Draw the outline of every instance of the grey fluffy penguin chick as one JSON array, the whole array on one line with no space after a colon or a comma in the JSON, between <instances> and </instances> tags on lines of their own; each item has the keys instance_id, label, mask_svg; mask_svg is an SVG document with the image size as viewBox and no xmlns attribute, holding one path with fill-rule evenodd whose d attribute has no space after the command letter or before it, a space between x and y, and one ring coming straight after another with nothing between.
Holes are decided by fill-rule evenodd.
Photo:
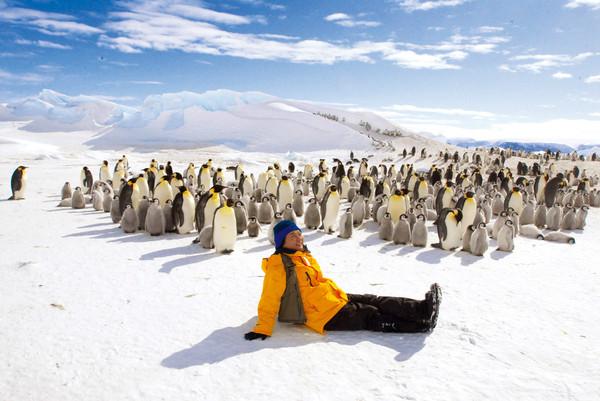
<instances>
[{"instance_id":1,"label":"grey fluffy penguin chick","mask_svg":"<svg viewBox=\"0 0 600 401\"><path fill-rule=\"evenodd\" d=\"M555 231L560 228L560 224L562 220L562 209L559 203L555 203L553 207L548 210L546 221L547 228L550 230Z\"/></svg>"},{"instance_id":2,"label":"grey fluffy penguin chick","mask_svg":"<svg viewBox=\"0 0 600 401\"><path fill-rule=\"evenodd\" d=\"M499 251L512 252L514 249L514 229L512 220L506 220L503 226L499 231L497 241Z\"/></svg>"},{"instance_id":3,"label":"grey fluffy penguin chick","mask_svg":"<svg viewBox=\"0 0 600 401\"><path fill-rule=\"evenodd\" d=\"M235 216L236 220L236 228L237 234L242 234L246 229L247 225L247 221L246 210L244 207L242 202L238 200L235 202L234 211Z\"/></svg>"},{"instance_id":4,"label":"grey fluffy penguin chick","mask_svg":"<svg viewBox=\"0 0 600 401\"><path fill-rule=\"evenodd\" d=\"M120 204L118 195L115 194L111 202L111 206L110 213L113 223L119 223L121 219Z\"/></svg>"},{"instance_id":5,"label":"grey fluffy penguin chick","mask_svg":"<svg viewBox=\"0 0 600 401\"><path fill-rule=\"evenodd\" d=\"M352 208L348 208L340 217L339 223L338 228L339 226L339 233L338 238L348 239L352 236L353 228L353 213Z\"/></svg>"},{"instance_id":6,"label":"grey fluffy penguin chick","mask_svg":"<svg viewBox=\"0 0 600 401\"><path fill-rule=\"evenodd\" d=\"M396 224L393 231L392 239L395 244L409 244L411 241L411 229L409 219L409 217L404 213L400 215L399 220Z\"/></svg>"},{"instance_id":7,"label":"grey fluffy penguin chick","mask_svg":"<svg viewBox=\"0 0 600 401\"><path fill-rule=\"evenodd\" d=\"M72 201L72 208L75 209L81 209L85 208L85 198L81 188L80 187L76 187L75 191L73 192Z\"/></svg>"},{"instance_id":8,"label":"grey fluffy penguin chick","mask_svg":"<svg viewBox=\"0 0 600 401\"><path fill-rule=\"evenodd\" d=\"M258 215L258 207L255 196L251 196L249 201L248 206L247 214L248 218L255 217L255 219Z\"/></svg>"},{"instance_id":9,"label":"grey fluffy penguin chick","mask_svg":"<svg viewBox=\"0 0 600 401\"><path fill-rule=\"evenodd\" d=\"M394 228L390 213L386 212L383 217L381 221L378 233L379 238L385 241L391 241L393 238L393 232Z\"/></svg>"},{"instance_id":10,"label":"grey fluffy penguin chick","mask_svg":"<svg viewBox=\"0 0 600 401\"><path fill-rule=\"evenodd\" d=\"M469 246L471 254L478 256L483 256L488 248L488 242L486 224L482 222L477 227L472 233Z\"/></svg>"},{"instance_id":11,"label":"grey fluffy penguin chick","mask_svg":"<svg viewBox=\"0 0 600 401\"><path fill-rule=\"evenodd\" d=\"M497 239L498 235L498 233L503 226L504 228L505 223L508 219L508 212L506 211L502 211L498 217L496 219L492 227L492 231L491 236L493 239Z\"/></svg>"},{"instance_id":12,"label":"grey fluffy penguin chick","mask_svg":"<svg viewBox=\"0 0 600 401\"><path fill-rule=\"evenodd\" d=\"M282 213L282 219L285 220L289 220L295 223L296 223L296 216L292 206L293 205L289 203L287 204L286 204Z\"/></svg>"},{"instance_id":13,"label":"grey fluffy penguin chick","mask_svg":"<svg viewBox=\"0 0 600 401\"><path fill-rule=\"evenodd\" d=\"M97 211L103 211L103 194L98 190L94 190L92 193L92 204L93 208Z\"/></svg>"},{"instance_id":14,"label":"grey fluffy penguin chick","mask_svg":"<svg viewBox=\"0 0 600 401\"><path fill-rule=\"evenodd\" d=\"M152 236L157 236L165 234L165 217L161 207L158 199L154 199L149 206L145 219L145 224L144 229Z\"/></svg>"},{"instance_id":15,"label":"grey fluffy penguin chick","mask_svg":"<svg viewBox=\"0 0 600 401\"><path fill-rule=\"evenodd\" d=\"M536 208L534 214L534 220L533 224L540 229L545 227L546 226L547 216L547 208L545 204L544 203L540 203Z\"/></svg>"},{"instance_id":16,"label":"grey fluffy penguin chick","mask_svg":"<svg viewBox=\"0 0 600 401\"><path fill-rule=\"evenodd\" d=\"M282 215L280 212L276 212L272 222L269 227L268 232L268 238L271 244L275 246L274 233L274 226L278 223L284 219L282 219Z\"/></svg>"},{"instance_id":17,"label":"grey fluffy penguin chick","mask_svg":"<svg viewBox=\"0 0 600 401\"><path fill-rule=\"evenodd\" d=\"M531 201L528 201L523 210L520 216L519 221L520 225L526 225L533 224L534 222L535 207L533 201L529 200Z\"/></svg>"},{"instance_id":18,"label":"grey fluffy penguin chick","mask_svg":"<svg viewBox=\"0 0 600 401\"><path fill-rule=\"evenodd\" d=\"M145 195L140 202L136 211L137 211L138 217L138 227L141 231L145 229L145 223L147 215L148 210L150 205L150 202Z\"/></svg>"},{"instance_id":19,"label":"grey fluffy penguin chick","mask_svg":"<svg viewBox=\"0 0 600 401\"><path fill-rule=\"evenodd\" d=\"M543 240L544 236L541 230L534 225L532 224L528 224L526 225L522 225L520 229L520 235L527 238Z\"/></svg>"},{"instance_id":20,"label":"grey fluffy penguin chick","mask_svg":"<svg viewBox=\"0 0 600 401\"><path fill-rule=\"evenodd\" d=\"M356 228L362 223L365 217L365 211L364 196L359 194L355 196L351 204L352 213L353 219L353 224Z\"/></svg>"},{"instance_id":21,"label":"grey fluffy penguin chick","mask_svg":"<svg viewBox=\"0 0 600 401\"><path fill-rule=\"evenodd\" d=\"M383 205L378 208L376 217L376 221L380 226L382 222L384 217L387 212L387 206L385 205Z\"/></svg>"},{"instance_id":22,"label":"grey fluffy penguin chick","mask_svg":"<svg viewBox=\"0 0 600 401\"><path fill-rule=\"evenodd\" d=\"M250 217L248 223L247 230L249 237L257 237L259 234L261 230L260 226L256 218L257 217Z\"/></svg>"},{"instance_id":23,"label":"grey fluffy penguin chick","mask_svg":"<svg viewBox=\"0 0 600 401\"><path fill-rule=\"evenodd\" d=\"M165 232L175 232L176 230L175 222L174 222L172 214L172 202L171 200L167 200L162 208L165 219Z\"/></svg>"},{"instance_id":24,"label":"grey fluffy penguin chick","mask_svg":"<svg viewBox=\"0 0 600 401\"><path fill-rule=\"evenodd\" d=\"M463 235L462 242L462 249L460 250L471 253L470 245L470 242L472 238L472 234L473 234L476 228L476 226L472 224L468 226Z\"/></svg>"},{"instance_id":25,"label":"grey fluffy penguin chick","mask_svg":"<svg viewBox=\"0 0 600 401\"><path fill-rule=\"evenodd\" d=\"M106 212L110 212L111 210L113 197L113 193L107 188L106 188L102 191L104 192L103 199L103 211Z\"/></svg>"},{"instance_id":26,"label":"grey fluffy penguin chick","mask_svg":"<svg viewBox=\"0 0 600 401\"><path fill-rule=\"evenodd\" d=\"M428 243L428 233L426 225L426 216L423 214L419 214L416 221L411 234L412 245L416 247L426 247Z\"/></svg>"},{"instance_id":27,"label":"grey fluffy penguin chick","mask_svg":"<svg viewBox=\"0 0 600 401\"><path fill-rule=\"evenodd\" d=\"M263 197L258 210L258 219L259 223L264 224L268 224L272 223L273 219L274 210L272 205L270 201L270 197L267 195Z\"/></svg>"},{"instance_id":28,"label":"grey fluffy penguin chick","mask_svg":"<svg viewBox=\"0 0 600 401\"><path fill-rule=\"evenodd\" d=\"M321 221L320 210L319 206L317 203L315 198L310 198L308 205L305 212L304 219L305 226L310 229L317 229L321 225Z\"/></svg>"},{"instance_id":29,"label":"grey fluffy penguin chick","mask_svg":"<svg viewBox=\"0 0 600 401\"><path fill-rule=\"evenodd\" d=\"M61 199L67 199L72 197L72 190L71 186L69 182L65 182L61 190Z\"/></svg>"},{"instance_id":30,"label":"grey fluffy penguin chick","mask_svg":"<svg viewBox=\"0 0 600 401\"><path fill-rule=\"evenodd\" d=\"M589 206L585 205L584 205L582 207L577 210L576 217L576 221L575 228L578 229L584 229L584 228L586 224L586 220L589 208Z\"/></svg>"},{"instance_id":31,"label":"grey fluffy penguin chick","mask_svg":"<svg viewBox=\"0 0 600 401\"><path fill-rule=\"evenodd\" d=\"M213 229L212 225L208 225L210 226L205 226L201 231L198 237L197 241L202 248L206 249L210 249L214 248L213 235Z\"/></svg>"},{"instance_id":32,"label":"grey fluffy penguin chick","mask_svg":"<svg viewBox=\"0 0 600 401\"><path fill-rule=\"evenodd\" d=\"M124 233L135 233L138 227L138 217L136 212L130 204L127 204L122 216L121 221L121 227Z\"/></svg>"},{"instance_id":33,"label":"grey fluffy penguin chick","mask_svg":"<svg viewBox=\"0 0 600 401\"><path fill-rule=\"evenodd\" d=\"M499 215L504 209L504 198L501 193L497 193L494 198L492 205L492 214L495 215Z\"/></svg>"},{"instance_id":34,"label":"grey fluffy penguin chick","mask_svg":"<svg viewBox=\"0 0 600 401\"><path fill-rule=\"evenodd\" d=\"M303 194L301 189L297 189L294 194L293 198L292 207L294 212L296 216L301 217L303 216L304 212Z\"/></svg>"},{"instance_id":35,"label":"grey fluffy penguin chick","mask_svg":"<svg viewBox=\"0 0 600 401\"><path fill-rule=\"evenodd\" d=\"M575 229L576 225L576 214L575 210L570 203L565 208L566 210L561 221L561 229L566 230L571 230Z\"/></svg>"},{"instance_id":36,"label":"grey fluffy penguin chick","mask_svg":"<svg viewBox=\"0 0 600 401\"><path fill-rule=\"evenodd\" d=\"M546 234L544 239L547 241L556 242L562 243L575 244L575 240L574 237L573 237L561 232L551 232Z\"/></svg>"}]
</instances>

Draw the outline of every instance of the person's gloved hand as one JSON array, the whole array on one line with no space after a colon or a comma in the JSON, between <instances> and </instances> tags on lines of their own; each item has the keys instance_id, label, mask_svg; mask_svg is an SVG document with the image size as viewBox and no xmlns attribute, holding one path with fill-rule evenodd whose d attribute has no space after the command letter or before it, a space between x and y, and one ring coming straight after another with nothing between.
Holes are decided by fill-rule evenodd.
<instances>
[{"instance_id":1,"label":"person's gloved hand","mask_svg":"<svg viewBox=\"0 0 600 401\"><path fill-rule=\"evenodd\" d=\"M244 337L245 339L250 341L252 340L259 339L259 338L264 341L268 336L264 334L252 332L247 332L249 333L245 333Z\"/></svg>"}]
</instances>

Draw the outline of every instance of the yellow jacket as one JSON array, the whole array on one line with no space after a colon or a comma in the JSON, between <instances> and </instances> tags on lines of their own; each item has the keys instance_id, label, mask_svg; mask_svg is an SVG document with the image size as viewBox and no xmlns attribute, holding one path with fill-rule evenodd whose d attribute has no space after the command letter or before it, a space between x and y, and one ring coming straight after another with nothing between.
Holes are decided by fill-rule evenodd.
<instances>
[{"instance_id":1,"label":"yellow jacket","mask_svg":"<svg viewBox=\"0 0 600 401\"><path fill-rule=\"evenodd\" d=\"M348 301L347 295L330 279L323 277L320 267L309 251L298 251L288 255L295 265L299 288L307 321L306 326L322 334L324 333L324 326ZM262 293L258 308L258 319L253 331L270 336L272 332L280 306L280 301L286 287L286 274L281 255L273 254L269 258L263 259L262 268L265 273Z\"/></svg>"}]
</instances>

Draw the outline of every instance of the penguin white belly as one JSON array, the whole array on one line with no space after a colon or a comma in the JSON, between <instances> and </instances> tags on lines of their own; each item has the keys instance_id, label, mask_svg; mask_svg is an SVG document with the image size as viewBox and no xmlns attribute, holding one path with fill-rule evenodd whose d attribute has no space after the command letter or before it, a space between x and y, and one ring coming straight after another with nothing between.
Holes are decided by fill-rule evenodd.
<instances>
[{"instance_id":1,"label":"penguin white belly","mask_svg":"<svg viewBox=\"0 0 600 401\"><path fill-rule=\"evenodd\" d=\"M143 199L144 195L146 198L149 198L149 187L147 181L146 181L142 179L138 179L136 182L137 186L138 184L140 194Z\"/></svg>"},{"instance_id":2,"label":"penguin white belly","mask_svg":"<svg viewBox=\"0 0 600 401\"><path fill-rule=\"evenodd\" d=\"M183 197L183 201L182 208L184 218L183 219L183 224L177 227L178 233L181 234L186 234L190 232L194 229L194 223L195 203L193 197L190 195Z\"/></svg>"},{"instance_id":3,"label":"penguin white belly","mask_svg":"<svg viewBox=\"0 0 600 401\"><path fill-rule=\"evenodd\" d=\"M158 199L161 206L162 207L166 204L167 200L173 200L173 195L172 190L170 185L166 183L160 183L156 188L154 193L154 197Z\"/></svg>"},{"instance_id":4,"label":"penguin white belly","mask_svg":"<svg viewBox=\"0 0 600 401\"><path fill-rule=\"evenodd\" d=\"M103 181L107 182L110 178L110 174L109 170L106 166L102 166L100 170L100 180Z\"/></svg>"},{"instance_id":5,"label":"penguin white belly","mask_svg":"<svg viewBox=\"0 0 600 401\"><path fill-rule=\"evenodd\" d=\"M281 185L279 189L279 197L278 202L279 210L284 210L286 205L286 204L290 203L290 205L293 201L293 189L291 185L287 185L285 186Z\"/></svg>"},{"instance_id":6,"label":"penguin white belly","mask_svg":"<svg viewBox=\"0 0 600 401\"><path fill-rule=\"evenodd\" d=\"M350 183L347 177L343 177L340 183L340 197L344 199L347 199L348 197L348 192L350 187Z\"/></svg>"},{"instance_id":7,"label":"penguin white belly","mask_svg":"<svg viewBox=\"0 0 600 401\"><path fill-rule=\"evenodd\" d=\"M22 177L21 182L21 189L14 192L14 199L16 200L20 199L24 199L27 185L27 179L24 177Z\"/></svg>"},{"instance_id":8,"label":"penguin white belly","mask_svg":"<svg viewBox=\"0 0 600 401\"><path fill-rule=\"evenodd\" d=\"M277 192L278 181L277 180L274 176L273 178L271 178L267 181L265 189L267 193L276 194Z\"/></svg>"},{"instance_id":9,"label":"penguin white belly","mask_svg":"<svg viewBox=\"0 0 600 401\"><path fill-rule=\"evenodd\" d=\"M513 194L510 199L508 204L508 208L512 208L515 211L520 215L521 215L524 208L523 201L521 196L516 196L513 192Z\"/></svg>"},{"instance_id":10,"label":"penguin white belly","mask_svg":"<svg viewBox=\"0 0 600 401\"><path fill-rule=\"evenodd\" d=\"M325 232L331 232L335 231L335 227L340 204L339 197L330 195L328 199L327 198L325 217L324 215L323 224Z\"/></svg>"},{"instance_id":11,"label":"penguin white belly","mask_svg":"<svg viewBox=\"0 0 600 401\"><path fill-rule=\"evenodd\" d=\"M200 177L200 185L204 191L207 191L210 187L211 189L211 179L210 172L208 169L204 169Z\"/></svg>"},{"instance_id":12,"label":"penguin white belly","mask_svg":"<svg viewBox=\"0 0 600 401\"><path fill-rule=\"evenodd\" d=\"M121 181L125 176L124 171L122 170L118 170L114 172L112 182L112 186L114 191L118 191L121 185Z\"/></svg>"},{"instance_id":13,"label":"penguin white belly","mask_svg":"<svg viewBox=\"0 0 600 401\"><path fill-rule=\"evenodd\" d=\"M388 202L387 212L389 212L391 217L391 220L395 223L397 223L401 214L406 213L406 204L404 200L405 199L399 199L394 201L394 200Z\"/></svg>"},{"instance_id":14,"label":"penguin white belly","mask_svg":"<svg viewBox=\"0 0 600 401\"><path fill-rule=\"evenodd\" d=\"M218 195L213 195L208 201L205 206L204 209L204 227L213 225L213 218L215 214L216 209L220 206Z\"/></svg>"},{"instance_id":15,"label":"penguin white belly","mask_svg":"<svg viewBox=\"0 0 600 401\"><path fill-rule=\"evenodd\" d=\"M466 201L464 205L462 210L463 216L461 223L463 227L463 232L464 230L465 232L469 225L472 225L476 215L477 209L476 203L473 201Z\"/></svg>"},{"instance_id":16,"label":"penguin white belly","mask_svg":"<svg viewBox=\"0 0 600 401\"><path fill-rule=\"evenodd\" d=\"M131 196L131 200L133 209L137 211L137 210L142 199L142 197L139 188L136 183L134 185Z\"/></svg>"},{"instance_id":17,"label":"penguin white belly","mask_svg":"<svg viewBox=\"0 0 600 401\"><path fill-rule=\"evenodd\" d=\"M441 242L443 249L450 250L458 248L462 245L462 225L460 221L455 225L447 225L447 232L446 239Z\"/></svg>"},{"instance_id":18,"label":"penguin white belly","mask_svg":"<svg viewBox=\"0 0 600 401\"><path fill-rule=\"evenodd\" d=\"M236 221L234 212L232 208L223 207L214 216L213 239L215 251L220 253L228 251L233 251L236 239Z\"/></svg>"}]
</instances>

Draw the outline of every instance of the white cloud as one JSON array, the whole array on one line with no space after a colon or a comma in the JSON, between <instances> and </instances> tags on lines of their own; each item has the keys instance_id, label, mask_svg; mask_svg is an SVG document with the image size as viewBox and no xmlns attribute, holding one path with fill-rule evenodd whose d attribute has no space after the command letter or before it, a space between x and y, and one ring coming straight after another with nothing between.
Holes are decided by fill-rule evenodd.
<instances>
[{"instance_id":1,"label":"white cloud","mask_svg":"<svg viewBox=\"0 0 600 401\"><path fill-rule=\"evenodd\" d=\"M220 12L205 8L186 4L169 4L169 10L175 15L177 15L191 19L232 25L249 24L253 21L251 18L244 16Z\"/></svg>"},{"instance_id":2,"label":"white cloud","mask_svg":"<svg viewBox=\"0 0 600 401\"><path fill-rule=\"evenodd\" d=\"M63 50L67 50L72 49L71 46L59 44L58 43L42 40L37 40L33 41L24 39L19 39L15 40L16 45L17 44L22 45L39 46L37 47L56 49Z\"/></svg>"},{"instance_id":3,"label":"white cloud","mask_svg":"<svg viewBox=\"0 0 600 401\"><path fill-rule=\"evenodd\" d=\"M7 71L0 69L0 80L5 80L4 84L15 83L29 83L33 84L46 82L51 80L51 78L37 74L33 73L29 73L17 74Z\"/></svg>"},{"instance_id":4,"label":"white cloud","mask_svg":"<svg viewBox=\"0 0 600 401\"><path fill-rule=\"evenodd\" d=\"M519 64L514 67L515 70L527 71L535 73L539 73L545 69L556 68L578 64L579 64L591 57L598 55L598 53L588 52L581 53L574 56L562 54L539 54L523 55L512 57L511 60L518 61L534 61L530 63Z\"/></svg>"},{"instance_id":5,"label":"white cloud","mask_svg":"<svg viewBox=\"0 0 600 401\"><path fill-rule=\"evenodd\" d=\"M108 22L104 26L108 33L100 36L99 45L126 53L140 53L147 50L160 51L176 50L191 53L215 55L224 55L249 59L274 60L282 60L297 63L332 64L344 61L357 61L367 63L374 63L377 57L390 61L403 68L418 69L457 69L461 68L457 62L464 60L471 53L487 53L508 39L497 37L454 37L448 42L430 46L391 42L377 42L334 43L315 39L305 40L298 38L265 33L259 34L231 32L208 22L195 20L174 14L162 2L142 3L127 3L129 10L112 13ZM328 17L336 21L347 21L345 13L336 13Z\"/></svg>"},{"instance_id":6,"label":"white cloud","mask_svg":"<svg viewBox=\"0 0 600 401\"><path fill-rule=\"evenodd\" d=\"M600 83L600 75L593 75L595 76L590 76L583 81L586 83Z\"/></svg>"},{"instance_id":7,"label":"white cloud","mask_svg":"<svg viewBox=\"0 0 600 401\"><path fill-rule=\"evenodd\" d=\"M63 36L71 34L78 34L85 35L98 34L103 32L101 29L77 22L73 16L65 14L39 11L38 10L15 7L10 7L5 4L0 2L0 20L8 23L27 26L49 35L56 35Z\"/></svg>"},{"instance_id":8,"label":"white cloud","mask_svg":"<svg viewBox=\"0 0 600 401\"><path fill-rule=\"evenodd\" d=\"M503 27L489 26L482 26L478 28L477 31L481 33L493 33L505 31Z\"/></svg>"},{"instance_id":9,"label":"white cloud","mask_svg":"<svg viewBox=\"0 0 600 401\"><path fill-rule=\"evenodd\" d=\"M453 7L461 5L469 1L470 0L429 0L425 1L421 0L399 0L398 3L404 10L408 12L419 11L426 11L442 7Z\"/></svg>"},{"instance_id":10,"label":"white cloud","mask_svg":"<svg viewBox=\"0 0 600 401\"><path fill-rule=\"evenodd\" d=\"M131 80L133 81L128 81L128 83L140 85L163 85L164 83L159 81L155 81L147 80L143 81L137 80Z\"/></svg>"},{"instance_id":11,"label":"white cloud","mask_svg":"<svg viewBox=\"0 0 600 401\"><path fill-rule=\"evenodd\" d=\"M517 72L516 70L512 68L508 65L507 64L503 64L498 67L498 69L500 69L502 71L512 72L513 73Z\"/></svg>"},{"instance_id":12,"label":"white cloud","mask_svg":"<svg viewBox=\"0 0 600 401\"><path fill-rule=\"evenodd\" d=\"M375 27L381 25L381 23L376 21L360 20L355 20L354 17L344 13L334 13L329 15L324 18L326 21L333 22L338 25L345 27L355 27L360 26L371 27Z\"/></svg>"},{"instance_id":13,"label":"white cloud","mask_svg":"<svg viewBox=\"0 0 600 401\"><path fill-rule=\"evenodd\" d=\"M571 0L564 6L567 8L589 7L593 9L600 9L600 0Z\"/></svg>"},{"instance_id":14,"label":"white cloud","mask_svg":"<svg viewBox=\"0 0 600 401\"><path fill-rule=\"evenodd\" d=\"M592 113L588 114L593 117L600 117L600 112L594 112Z\"/></svg>"},{"instance_id":15,"label":"white cloud","mask_svg":"<svg viewBox=\"0 0 600 401\"><path fill-rule=\"evenodd\" d=\"M561 80L565 79L569 79L572 78L572 74L568 73L561 72L557 72L552 75L553 78Z\"/></svg>"}]
</instances>

